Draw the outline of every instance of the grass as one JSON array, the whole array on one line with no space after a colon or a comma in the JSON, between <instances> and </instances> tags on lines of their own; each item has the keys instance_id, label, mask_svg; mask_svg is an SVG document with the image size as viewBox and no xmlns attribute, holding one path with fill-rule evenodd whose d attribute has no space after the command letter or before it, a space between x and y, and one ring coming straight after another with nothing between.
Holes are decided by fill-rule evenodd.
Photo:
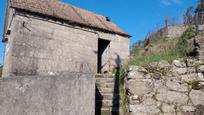
<instances>
[{"instance_id":1,"label":"grass","mask_svg":"<svg viewBox=\"0 0 204 115\"><path fill-rule=\"evenodd\" d=\"M123 114L127 114L128 112L127 98L127 96L125 92L124 86L120 86L120 99L122 103L121 102L120 109L121 109Z\"/></svg>"},{"instance_id":2,"label":"grass","mask_svg":"<svg viewBox=\"0 0 204 115\"><path fill-rule=\"evenodd\" d=\"M173 40L169 40L163 39L159 40L156 42L152 44L152 49L155 49L152 51L150 51L150 53L145 54L140 53L134 54L134 58L130 61L129 65L136 65L140 66L142 65L146 65L153 62L158 62L162 60L165 60L171 63L173 60L182 58L186 59L187 57L187 53L191 52L192 50L192 46L187 41L195 36L195 32L194 28L190 27L180 36L180 37L172 39ZM164 47L164 50L158 51L162 48L159 47ZM142 48L140 52L141 52L144 48Z\"/></svg>"},{"instance_id":3,"label":"grass","mask_svg":"<svg viewBox=\"0 0 204 115\"><path fill-rule=\"evenodd\" d=\"M175 53L172 49L171 51L163 53L151 55L150 56L146 56L133 59L135 60L130 61L129 65L137 65L139 66L148 64L153 62L157 62L163 60L167 60L165 61L171 62L175 59L184 58L184 56L179 55L179 53L175 51Z\"/></svg>"}]
</instances>

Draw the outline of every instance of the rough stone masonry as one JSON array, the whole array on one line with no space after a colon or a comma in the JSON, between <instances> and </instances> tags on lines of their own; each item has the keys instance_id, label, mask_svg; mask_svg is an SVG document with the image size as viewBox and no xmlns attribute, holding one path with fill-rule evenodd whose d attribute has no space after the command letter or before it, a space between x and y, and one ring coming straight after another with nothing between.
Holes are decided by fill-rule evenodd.
<instances>
[{"instance_id":1,"label":"rough stone masonry","mask_svg":"<svg viewBox=\"0 0 204 115\"><path fill-rule=\"evenodd\" d=\"M126 88L128 92L129 108L131 115L203 115L204 113L204 69L203 62L198 60L189 59L186 61L174 60L172 64L167 63L169 62L164 61L152 63L147 66L142 67L140 66L132 66L129 68L129 72L127 77Z\"/></svg>"}]
</instances>

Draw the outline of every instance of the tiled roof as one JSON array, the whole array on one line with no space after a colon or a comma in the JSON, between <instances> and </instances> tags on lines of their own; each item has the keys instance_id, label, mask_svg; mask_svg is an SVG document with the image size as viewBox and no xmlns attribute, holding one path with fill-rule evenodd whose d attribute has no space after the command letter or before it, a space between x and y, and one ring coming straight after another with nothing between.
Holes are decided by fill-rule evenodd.
<instances>
[{"instance_id":1,"label":"tiled roof","mask_svg":"<svg viewBox=\"0 0 204 115\"><path fill-rule=\"evenodd\" d=\"M126 36L129 36L129 34L128 34L119 28L117 25L110 21L107 21L106 17L96 14L93 13L86 10L81 9L71 5L63 3L57 0L10 0L10 4L12 8L15 8L24 10L28 11L45 15L61 19L65 20L78 24L93 28L99 29L101 30Z\"/></svg>"}]
</instances>

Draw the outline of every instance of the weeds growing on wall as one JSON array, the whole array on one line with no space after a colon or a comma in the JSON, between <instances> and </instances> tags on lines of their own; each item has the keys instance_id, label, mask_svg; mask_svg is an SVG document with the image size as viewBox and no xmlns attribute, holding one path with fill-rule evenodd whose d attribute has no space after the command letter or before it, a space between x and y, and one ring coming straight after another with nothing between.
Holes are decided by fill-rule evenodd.
<instances>
[{"instance_id":1,"label":"weeds growing on wall","mask_svg":"<svg viewBox=\"0 0 204 115\"><path fill-rule=\"evenodd\" d=\"M124 80L126 76L127 72L127 67L123 66L121 66L116 72L116 76L120 77L119 78L119 84L120 88L119 86L120 94L120 102L121 100L120 109L122 110L123 114L124 114L128 113L127 98L124 86Z\"/></svg>"}]
</instances>

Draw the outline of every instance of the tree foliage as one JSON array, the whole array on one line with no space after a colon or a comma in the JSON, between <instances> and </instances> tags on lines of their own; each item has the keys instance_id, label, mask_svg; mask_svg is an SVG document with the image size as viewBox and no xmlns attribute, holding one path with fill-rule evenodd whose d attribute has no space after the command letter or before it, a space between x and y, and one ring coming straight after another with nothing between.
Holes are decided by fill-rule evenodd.
<instances>
[{"instance_id":1,"label":"tree foliage","mask_svg":"<svg viewBox=\"0 0 204 115\"><path fill-rule=\"evenodd\" d=\"M135 42L131 48L131 54L133 54L133 55L137 53L143 45L143 41L141 40L139 40Z\"/></svg>"},{"instance_id":2,"label":"tree foliage","mask_svg":"<svg viewBox=\"0 0 204 115\"><path fill-rule=\"evenodd\" d=\"M187 9L185 14L184 15L184 24L187 25L192 25L194 22L194 7L193 6L189 6Z\"/></svg>"}]
</instances>

